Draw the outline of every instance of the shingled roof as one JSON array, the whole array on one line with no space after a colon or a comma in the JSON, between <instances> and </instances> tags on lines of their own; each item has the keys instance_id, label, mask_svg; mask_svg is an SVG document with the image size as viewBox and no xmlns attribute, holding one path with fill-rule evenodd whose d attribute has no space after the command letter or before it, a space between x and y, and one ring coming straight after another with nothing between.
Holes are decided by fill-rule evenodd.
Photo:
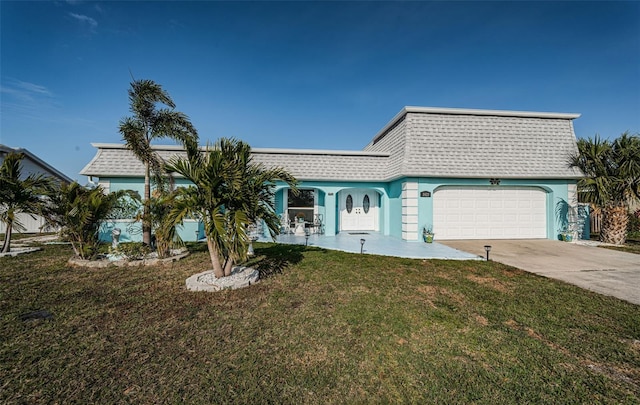
<instances>
[{"instance_id":1,"label":"shingled roof","mask_svg":"<svg viewBox=\"0 0 640 405\"><path fill-rule=\"evenodd\" d=\"M387 178L387 164L390 156L387 152L283 149L267 149L257 148L251 150L254 162L262 164L267 168L280 167L286 168L293 176L300 180L324 180L381 181ZM98 149L96 156L80 173L84 175L100 177L139 177L144 176L144 166L134 155L131 151L121 144L103 144L95 143L91 145ZM186 153L181 147L172 145L154 145L153 148L163 160L167 161L174 156L186 157Z\"/></svg>"},{"instance_id":2,"label":"shingled roof","mask_svg":"<svg viewBox=\"0 0 640 405\"><path fill-rule=\"evenodd\" d=\"M547 113L533 112L406 107L381 130L364 149L372 151L388 151L391 155L388 177L393 178L405 177L522 178L579 178L581 173L568 167L568 157L577 152L576 141L572 121L580 114Z\"/></svg>"},{"instance_id":3,"label":"shingled roof","mask_svg":"<svg viewBox=\"0 0 640 405\"><path fill-rule=\"evenodd\" d=\"M347 181L387 181L404 177L520 178L564 179L580 177L580 173L567 165L568 156L577 151L572 122L579 114L410 107L405 107L384 127L362 151L287 149L252 149L254 161L269 167L283 167L300 180ZM93 160L80 172L84 175L102 177L138 177L144 175L144 165L122 144L91 144L99 150ZM157 145L153 147L164 160L177 155L187 156L180 146Z\"/></svg>"}]
</instances>

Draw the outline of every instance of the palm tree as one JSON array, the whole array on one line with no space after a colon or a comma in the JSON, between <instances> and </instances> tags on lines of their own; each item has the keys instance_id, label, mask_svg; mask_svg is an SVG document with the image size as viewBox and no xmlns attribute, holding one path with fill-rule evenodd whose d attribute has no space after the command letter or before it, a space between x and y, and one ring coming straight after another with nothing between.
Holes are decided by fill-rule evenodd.
<instances>
[{"instance_id":1,"label":"palm tree","mask_svg":"<svg viewBox=\"0 0 640 405\"><path fill-rule=\"evenodd\" d=\"M182 246L184 243L180 236L174 223L170 221L168 215L173 208L175 199L175 193L162 190L156 190L152 196L149 207L152 227L154 231L156 250L159 258L164 258L169 257L173 247Z\"/></svg>"},{"instance_id":2,"label":"palm tree","mask_svg":"<svg viewBox=\"0 0 640 405\"><path fill-rule=\"evenodd\" d=\"M188 158L175 158L170 160L167 170L181 175L193 183L192 187L178 188L174 207L170 214L171 220L176 224L181 222L186 218L197 218L203 221L210 256L215 276L219 278L230 275L235 263L246 259L248 243L247 226L251 223L263 219L273 237L279 233L279 221L274 208L274 190L276 181L282 181L295 189L296 179L283 169L279 168L267 169L253 162L249 145L240 141L222 138L212 148L208 147L205 153L189 154Z\"/></svg>"},{"instance_id":3,"label":"palm tree","mask_svg":"<svg viewBox=\"0 0 640 405\"><path fill-rule=\"evenodd\" d=\"M623 244L626 239L629 207L635 201L640 200L640 137L625 132L618 138L613 141L603 140L599 137L577 140L578 153L570 157L570 166L580 169L586 177L579 180L578 185L579 196L582 201L594 204L602 208L603 219L600 240L606 243Z\"/></svg>"},{"instance_id":4,"label":"palm tree","mask_svg":"<svg viewBox=\"0 0 640 405\"><path fill-rule=\"evenodd\" d=\"M139 201L139 195L129 190L122 190L106 194L100 186L90 190L74 182L70 184L61 186L59 192L52 195L45 211L45 216L49 224L60 227L62 236L66 237L71 242L75 255L83 259L92 259L98 252L100 226L116 212L122 209L126 210L132 201Z\"/></svg>"},{"instance_id":5,"label":"palm tree","mask_svg":"<svg viewBox=\"0 0 640 405\"><path fill-rule=\"evenodd\" d=\"M52 192L53 183L52 179L42 174L30 174L23 180L21 162L25 154L12 152L6 155L0 169L0 220L6 225L4 241L1 252L6 253L10 251L10 243L14 227L18 232L26 230L16 214L23 213L33 216L41 212L45 202L44 197Z\"/></svg>"},{"instance_id":6,"label":"palm tree","mask_svg":"<svg viewBox=\"0 0 640 405\"><path fill-rule=\"evenodd\" d=\"M167 92L158 84L150 80L133 80L129 92L130 109L133 116L122 119L119 124L119 130L126 145L145 166L142 225L143 235L143 242L148 245L151 243L151 221L149 217L149 203L151 196L151 175L160 187L164 173L162 160L154 150L151 145L152 140L160 138L169 138L179 142L191 153L198 149L198 137L197 132L186 115L180 112L174 111L175 104ZM157 108L157 104L163 104L169 108Z\"/></svg>"}]
</instances>

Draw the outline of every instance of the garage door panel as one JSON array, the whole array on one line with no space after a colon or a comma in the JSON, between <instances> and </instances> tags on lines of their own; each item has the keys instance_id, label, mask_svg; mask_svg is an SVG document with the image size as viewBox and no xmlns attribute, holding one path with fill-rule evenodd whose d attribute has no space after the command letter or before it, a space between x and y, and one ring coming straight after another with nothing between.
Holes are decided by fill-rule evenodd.
<instances>
[{"instance_id":1,"label":"garage door panel","mask_svg":"<svg viewBox=\"0 0 640 405\"><path fill-rule=\"evenodd\" d=\"M546 238L546 194L542 189L534 188L491 188L470 187L466 188L446 188L438 190L434 193L434 231L439 239L475 239L490 238L497 239Z\"/></svg>"},{"instance_id":2,"label":"garage door panel","mask_svg":"<svg viewBox=\"0 0 640 405\"><path fill-rule=\"evenodd\" d=\"M510 222L514 222L518 221L518 217L517 213L505 213L504 218L505 221Z\"/></svg>"},{"instance_id":3,"label":"garage door panel","mask_svg":"<svg viewBox=\"0 0 640 405\"><path fill-rule=\"evenodd\" d=\"M473 200L465 199L463 200L461 200L460 207L466 209L471 209L475 208L475 203Z\"/></svg>"}]
</instances>

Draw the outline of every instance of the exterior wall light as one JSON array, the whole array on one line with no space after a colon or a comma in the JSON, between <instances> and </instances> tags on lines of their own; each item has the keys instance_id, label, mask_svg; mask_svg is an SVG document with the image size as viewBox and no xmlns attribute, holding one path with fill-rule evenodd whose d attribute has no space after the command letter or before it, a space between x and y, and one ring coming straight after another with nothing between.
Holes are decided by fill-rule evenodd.
<instances>
[{"instance_id":1,"label":"exterior wall light","mask_svg":"<svg viewBox=\"0 0 640 405\"><path fill-rule=\"evenodd\" d=\"M500 179L496 178L491 178L489 181L491 185L497 186L500 185Z\"/></svg>"},{"instance_id":2,"label":"exterior wall light","mask_svg":"<svg viewBox=\"0 0 640 405\"><path fill-rule=\"evenodd\" d=\"M365 243L365 239L360 239L361 249L360 254L363 254L363 248Z\"/></svg>"},{"instance_id":3,"label":"exterior wall light","mask_svg":"<svg viewBox=\"0 0 640 405\"><path fill-rule=\"evenodd\" d=\"M486 261L489 261L489 253L491 250L492 246L489 245L485 245L484 248L486 252Z\"/></svg>"}]
</instances>

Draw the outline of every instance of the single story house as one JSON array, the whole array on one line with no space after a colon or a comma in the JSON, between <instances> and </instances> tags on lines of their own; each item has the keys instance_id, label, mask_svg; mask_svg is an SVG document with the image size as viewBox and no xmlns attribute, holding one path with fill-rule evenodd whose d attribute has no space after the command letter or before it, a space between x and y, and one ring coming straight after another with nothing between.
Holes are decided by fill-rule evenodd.
<instances>
[{"instance_id":1,"label":"single story house","mask_svg":"<svg viewBox=\"0 0 640 405\"><path fill-rule=\"evenodd\" d=\"M6 156L11 153L22 153L24 157L21 161L21 174L22 180L32 174L37 175L41 174L51 177L55 181L68 184L72 182L70 178L52 166L47 163L31 152L23 148L13 148L0 144L0 165L3 163ZM38 233L44 231L49 231L52 229L46 229L45 219L40 216L32 216L28 214L20 213L16 217L26 229L23 233ZM0 222L0 232L5 233L5 225Z\"/></svg>"},{"instance_id":2,"label":"single story house","mask_svg":"<svg viewBox=\"0 0 640 405\"><path fill-rule=\"evenodd\" d=\"M300 181L301 194L295 197L284 184L276 186L276 210L285 219L303 218L307 223L322 222L322 232L329 236L342 232L377 232L407 241L420 241L424 229L434 231L436 239L498 239L539 238L556 239L562 230L563 219L557 218L558 204L576 204L576 183L582 174L568 167L568 156L577 151L572 121L580 114L415 107L405 107L383 127L361 151L298 149L253 149L253 160L269 167L284 167ZM122 144L93 144L99 151L80 174L99 178L99 182L106 190L131 189L142 192L144 167ZM202 226L186 223L181 234L186 241L202 236ZM163 159L185 152L178 146L153 146Z\"/></svg>"}]
</instances>

